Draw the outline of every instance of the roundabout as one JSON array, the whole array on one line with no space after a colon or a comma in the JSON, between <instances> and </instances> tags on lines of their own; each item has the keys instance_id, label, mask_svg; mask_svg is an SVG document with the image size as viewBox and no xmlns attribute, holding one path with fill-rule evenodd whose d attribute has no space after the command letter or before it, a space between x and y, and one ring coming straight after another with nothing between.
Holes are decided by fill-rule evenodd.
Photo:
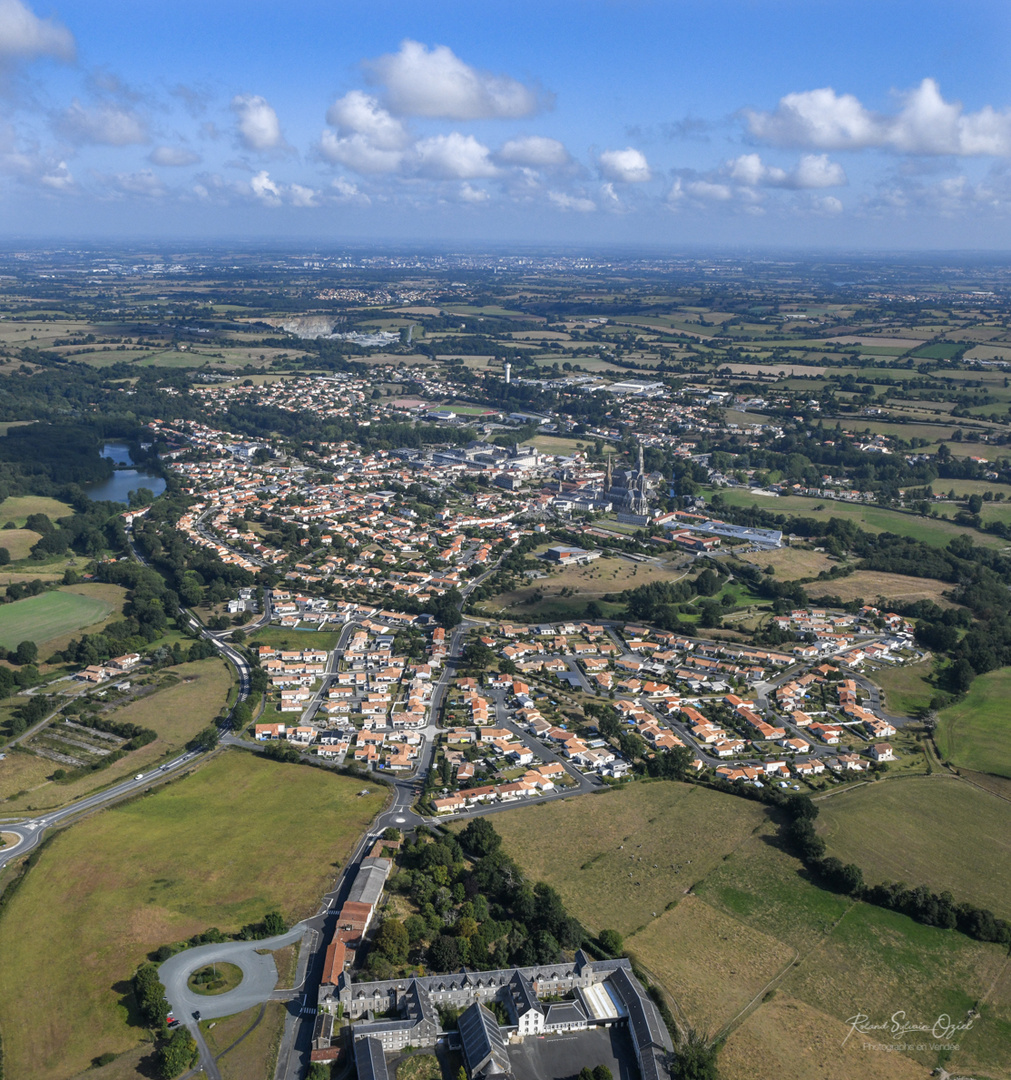
<instances>
[{"instance_id":1,"label":"roundabout","mask_svg":"<svg viewBox=\"0 0 1011 1080\"><path fill-rule=\"evenodd\" d=\"M283 935L261 940L224 942L184 950L164 962L159 968L159 977L166 990L166 996L176 1017L185 1024L191 1021L195 1012L202 1019L216 1019L235 1014L267 1001L273 996L278 978L277 970L271 952L300 940L305 928L300 924ZM193 982L194 975L198 980L206 969L212 969L211 982ZM225 984L220 989L208 990L203 988L220 981ZM220 975L233 967L238 974L229 971L229 978L222 980ZM218 971L217 978L213 973L216 966Z\"/></svg>"},{"instance_id":2,"label":"roundabout","mask_svg":"<svg viewBox=\"0 0 1011 1080\"><path fill-rule=\"evenodd\" d=\"M7 830L0 830L0 836L4 843L0 848L0 870L4 867L9 859L23 849L25 842L25 837L21 833Z\"/></svg>"},{"instance_id":3,"label":"roundabout","mask_svg":"<svg viewBox=\"0 0 1011 1080\"><path fill-rule=\"evenodd\" d=\"M221 994L230 992L241 984L243 977L242 969L235 964L227 963L212 963L201 968L191 974L187 981L187 986L192 992L205 996L217 996Z\"/></svg>"}]
</instances>

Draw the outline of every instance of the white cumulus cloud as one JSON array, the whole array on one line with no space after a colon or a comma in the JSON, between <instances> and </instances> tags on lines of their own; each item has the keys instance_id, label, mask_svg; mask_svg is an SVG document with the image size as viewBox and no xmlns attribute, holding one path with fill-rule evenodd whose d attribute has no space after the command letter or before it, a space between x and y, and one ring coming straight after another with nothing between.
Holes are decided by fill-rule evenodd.
<instances>
[{"instance_id":1,"label":"white cumulus cloud","mask_svg":"<svg viewBox=\"0 0 1011 1080\"><path fill-rule=\"evenodd\" d=\"M726 175L737 183L750 187L775 187L797 189L814 189L846 185L846 174L840 165L829 160L827 154L815 155L811 154L802 156L796 168L790 171L764 163L758 153L748 153L728 162L725 168Z\"/></svg>"},{"instance_id":2,"label":"white cumulus cloud","mask_svg":"<svg viewBox=\"0 0 1011 1080\"><path fill-rule=\"evenodd\" d=\"M808 147L826 150L856 149L878 147L902 153L923 155L988 156L1011 156L1011 110L998 110L988 105L976 112L965 112L961 103L945 101L936 80L926 77L919 85L901 96L899 110L891 116L870 111L852 94L839 94L829 87L785 95L772 112L750 110L745 113L749 131L754 137L774 145Z\"/></svg>"},{"instance_id":3,"label":"white cumulus cloud","mask_svg":"<svg viewBox=\"0 0 1011 1080\"><path fill-rule=\"evenodd\" d=\"M321 136L320 151L325 158L361 173L385 173L398 171L403 161L404 152L411 143L411 136L401 121L393 116L373 97L360 91L351 91L335 102L327 112L327 121L336 131L325 130Z\"/></svg>"},{"instance_id":4,"label":"white cumulus cloud","mask_svg":"<svg viewBox=\"0 0 1011 1080\"><path fill-rule=\"evenodd\" d=\"M147 134L145 124L137 114L128 108L109 103L100 104L88 109L76 99L55 121L57 132L73 143L90 143L114 146L123 146L147 142Z\"/></svg>"},{"instance_id":5,"label":"white cumulus cloud","mask_svg":"<svg viewBox=\"0 0 1011 1080\"><path fill-rule=\"evenodd\" d=\"M974 113L964 113L961 103L944 101L937 83L930 78L922 80L920 86L905 95L900 113L888 123L888 141L899 151L915 154L936 154L966 156L1006 156L1011 153L1011 110L996 111L990 105Z\"/></svg>"},{"instance_id":6,"label":"white cumulus cloud","mask_svg":"<svg viewBox=\"0 0 1011 1080\"><path fill-rule=\"evenodd\" d=\"M880 136L877 119L851 94L837 95L831 87L789 94L782 98L774 112L747 111L746 115L751 134L764 141L783 146L810 146L822 149L848 149L879 144Z\"/></svg>"},{"instance_id":7,"label":"white cumulus cloud","mask_svg":"<svg viewBox=\"0 0 1011 1080\"><path fill-rule=\"evenodd\" d=\"M465 63L448 46L438 45L430 49L421 43L406 39L397 53L384 55L365 64L373 78L385 88L387 101L393 112L401 115L462 120L489 118L518 118L537 112L545 103L542 95L535 89L507 76L481 71Z\"/></svg>"},{"instance_id":8,"label":"white cumulus cloud","mask_svg":"<svg viewBox=\"0 0 1011 1080\"><path fill-rule=\"evenodd\" d=\"M183 147L161 146L155 148L149 156L149 160L156 165L170 167L182 167L192 165L200 162L200 155Z\"/></svg>"},{"instance_id":9,"label":"white cumulus cloud","mask_svg":"<svg viewBox=\"0 0 1011 1080\"><path fill-rule=\"evenodd\" d=\"M470 183L464 182L459 191L459 197L461 201L473 204L478 204L486 202L490 199L489 193L482 189L473 187Z\"/></svg>"},{"instance_id":10,"label":"white cumulus cloud","mask_svg":"<svg viewBox=\"0 0 1011 1080\"><path fill-rule=\"evenodd\" d=\"M558 208L562 210L586 213L594 211L598 208L593 200L584 196L573 195L563 192L552 190L547 193L550 201Z\"/></svg>"},{"instance_id":11,"label":"white cumulus cloud","mask_svg":"<svg viewBox=\"0 0 1011 1080\"><path fill-rule=\"evenodd\" d=\"M571 160L569 153L561 142L553 138L542 136L527 136L508 140L498 152L497 157L503 162L514 165L527 166L533 168L558 168L569 164Z\"/></svg>"},{"instance_id":12,"label":"white cumulus cloud","mask_svg":"<svg viewBox=\"0 0 1011 1080\"><path fill-rule=\"evenodd\" d=\"M361 91L356 90L348 93L334 103L327 112L327 123L344 134L356 133L362 135L375 148L383 150L402 150L410 143L410 136L401 120L394 117L382 106L376 98Z\"/></svg>"},{"instance_id":13,"label":"white cumulus cloud","mask_svg":"<svg viewBox=\"0 0 1011 1080\"><path fill-rule=\"evenodd\" d=\"M844 208L842 203L836 196L825 196L814 201L813 206L815 212L827 215L834 216L842 213Z\"/></svg>"},{"instance_id":14,"label":"white cumulus cloud","mask_svg":"<svg viewBox=\"0 0 1011 1080\"><path fill-rule=\"evenodd\" d=\"M262 170L250 180L250 186L254 195L268 206L281 206L281 192L277 184L271 180L266 170Z\"/></svg>"},{"instance_id":15,"label":"white cumulus cloud","mask_svg":"<svg viewBox=\"0 0 1011 1080\"><path fill-rule=\"evenodd\" d=\"M687 199L699 202L727 202L733 198L734 190L729 184L715 182L703 179L685 179L677 176L667 196L667 201L672 207L683 203Z\"/></svg>"},{"instance_id":16,"label":"white cumulus cloud","mask_svg":"<svg viewBox=\"0 0 1011 1080\"><path fill-rule=\"evenodd\" d=\"M413 171L421 176L437 179L473 179L495 176L498 170L491 160L489 149L478 141L474 136L452 132L445 135L437 135L421 140L414 146L411 157Z\"/></svg>"},{"instance_id":17,"label":"white cumulus cloud","mask_svg":"<svg viewBox=\"0 0 1011 1080\"><path fill-rule=\"evenodd\" d=\"M41 19L20 0L0 0L0 59L29 59L47 55L67 62L75 57L75 44L73 36L67 28L52 19Z\"/></svg>"},{"instance_id":18,"label":"white cumulus cloud","mask_svg":"<svg viewBox=\"0 0 1011 1080\"><path fill-rule=\"evenodd\" d=\"M359 190L356 184L344 177L338 177L332 181L332 187L336 198L341 201L355 201L367 205L370 203L369 197Z\"/></svg>"},{"instance_id":19,"label":"white cumulus cloud","mask_svg":"<svg viewBox=\"0 0 1011 1080\"><path fill-rule=\"evenodd\" d=\"M649 181L653 175L645 155L639 150L629 147L623 150L604 150L599 157L599 164L601 172L607 180L627 183L636 183Z\"/></svg>"},{"instance_id":20,"label":"white cumulus cloud","mask_svg":"<svg viewBox=\"0 0 1011 1080\"><path fill-rule=\"evenodd\" d=\"M402 151L377 148L365 136L358 134L341 137L332 131L326 129L321 136L320 151L325 158L333 163L342 165L358 173L373 174L395 172L400 168L404 156Z\"/></svg>"},{"instance_id":21,"label":"white cumulus cloud","mask_svg":"<svg viewBox=\"0 0 1011 1080\"><path fill-rule=\"evenodd\" d=\"M300 208L316 208L319 204L318 200L319 194L315 189L296 183L292 183L289 188L291 205Z\"/></svg>"},{"instance_id":22,"label":"white cumulus cloud","mask_svg":"<svg viewBox=\"0 0 1011 1080\"><path fill-rule=\"evenodd\" d=\"M285 144L278 117L274 109L263 97L256 95L237 95L232 99L230 107L236 116L237 129L240 141L246 149L260 153L284 148Z\"/></svg>"}]
</instances>

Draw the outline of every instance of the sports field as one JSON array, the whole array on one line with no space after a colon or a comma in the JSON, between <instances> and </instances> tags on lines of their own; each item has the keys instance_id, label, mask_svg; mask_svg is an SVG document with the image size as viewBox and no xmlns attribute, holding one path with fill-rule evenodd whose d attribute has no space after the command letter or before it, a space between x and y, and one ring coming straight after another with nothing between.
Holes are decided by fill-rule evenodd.
<instances>
[{"instance_id":1,"label":"sports field","mask_svg":"<svg viewBox=\"0 0 1011 1080\"><path fill-rule=\"evenodd\" d=\"M13 650L22 640L31 640L39 644L99 622L114 610L114 601L105 593L105 586L78 585L60 589L0 606L0 646Z\"/></svg>"},{"instance_id":2,"label":"sports field","mask_svg":"<svg viewBox=\"0 0 1011 1080\"><path fill-rule=\"evenodd\" d=\"M596 440L591 436L584 436L580 438L570 438L553 435L538 435L525 441L524 445L533 445L543 454L569 456L578 452L580 448L592 450ZM605 452L613 451L617 448L613 444L605 442L604 447ZM614 468L621 467L617 461Z\"/></svg>"},{"instance_id":3,"label":"sports field","mask_svg":"<svg viewBox=\"0 0 1011 1080\"><path fill-rule=\"evenodd\" d=\"M1008 711L1008 701L1011 694L1011 668L1003 668L975 678L966 697L941 711L935 739L942 757L954 765L977 771L1011 778L1011 718Z\"/></svg>"},{"instance_id":4,"label":"sports field","mask_svg":"<svg viewBox=\"0 0 1011 1080\"><path fill-rule=\"evenodd\" d=\"M214 926L228 933L276 908L292 921L310 914L350 849L387 797L382 789L359 799L360 782L306 767L276 764L243 751L226 751L192 775L127 804L103 812L59 834L28 875L0 920L0 1022L8 1077L59 1080L81 1073L98 1054L125 1052L141 1042L141 1029L130 1026L129 977L149 951ZM311 828L307 826L306 807L311 807Z\"/></svg>"}]
</instances>

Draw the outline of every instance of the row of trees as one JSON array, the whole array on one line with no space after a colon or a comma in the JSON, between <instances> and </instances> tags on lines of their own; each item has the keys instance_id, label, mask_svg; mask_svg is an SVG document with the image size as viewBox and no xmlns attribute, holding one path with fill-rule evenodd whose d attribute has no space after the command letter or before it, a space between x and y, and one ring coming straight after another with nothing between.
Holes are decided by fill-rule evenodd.
<instances>
[{"instance_id":1,"label":"row of trees","mask_svg":"<svg viewBox=\"0 0 1011 1080\"><path fill-rule=\"evenodd\" d=\"M911 889L903 883L866 884L861 868L855 864L844 864L837 858L826 855L826 841L816 832L814 823L819 813L817 805L805 794L784 792L770 787L760 788L716 779L710 783L715 789L771 805L784 813L781 836L785 844L797 854L816 878L827 887L861 900L900 912L924 924L944 929L955 929L977 940L1011 946L1011 923L995 916L991 911L955 901L950 892L935 893L924 885Z\"/></svg>"},{"instance_id":2,"label":"row of trees","mask_svg":"<svg viewBox=\"0 0 1011 1080\"><path fill-rule=\"evenodd\" d=\"M809 798L792 796L784 805L793 818L785 828L784 838L800 856L811 871L828 887L861 900L901 912L921 923L943 929L955 929L977 940L1011 946L1011 923L997 917L987 909L981 909L967 903L957 903L950 892L935 893L924 885L910 889L905 884L887 882L872 886L865 884L862 869L854 864L843 864L839 859L826 855L825 840L815 832L814 823L818 815L818 808Z\"/></svg>"}]
</instances>

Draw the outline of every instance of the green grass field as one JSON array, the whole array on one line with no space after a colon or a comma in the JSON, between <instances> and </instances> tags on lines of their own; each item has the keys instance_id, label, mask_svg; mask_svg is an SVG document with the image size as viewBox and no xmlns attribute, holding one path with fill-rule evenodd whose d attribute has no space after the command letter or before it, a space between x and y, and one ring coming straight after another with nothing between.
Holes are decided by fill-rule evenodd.
<instances>
[{"instance_id":1,"label":"green grass field","mask_svg":"<svg viewBox=\"0 0 1011 1080\"><path fill-rule=\"evenodd\" d=\"M722 490L720 494L728 505L749 508L753 506L778 514L804 516L826 521L833 517L851 520L870 533L888 532L917 539L935 546L945 546L952 538L968 533L977 545L1004 547L1006 542L997 537L962 528L952 523L879 507L798 496L759 496L743 490Z\"/></svg>"},{"instance_id":2,"label":"green grass field","mask_svg":"<svg viewBox=\"0 0 1011 1080\"><path fill-rule=\"evenodd\" d=\"M99 622L113 611L113 603L99 596L75 591L81 587L73 586L68 589L61 589L0 606L0 645L7 649L15 649L22 640L32 640L39 644Z\"/></svg>"},{"instance_id":3,"label":"green grass field","mask_svg":"<svg viewBox=\"0 0 1011 1080\"><path fill-rule=\"evenodd\" d=\"M824 553L801 548L790 547L774 550L748 552L739 556L740 560L764 569L771 566L778 580L793 580L803 578L815 578L819 573L835 568L839 564Z\"/></svg>"},{"instance_id":4,"label":"green grass field","mask_svg":"<svg viewBox=\"0 0 1011 1080\"><path fill-rule=\"evenodd\" d=\"M864 1049L859 1041L844 1042L847 1018L859 1011L884 1020L900 1008L931 1023L943 1011L961 1020L970 1004L989 994L987 1007L970 1032L959 1033L961 1051L952 1059L966 1076L1009 1077L1005 1036L1011 1029L1011 979L1005 979L1005 951L951 932L920 926L903 916L852 901L814 885L799 862L779 846L776 828L757 804L707 791L705 801L664 790L681 785L638 783L620 792L495 816L507 850L532 878L546 880L558 889L570 910L592 927L640 927L626 932L625 947L649 976L666 990L676 1015L712 1032L729 1032L718 1062L723 1080L752 1080L758 1052L764 1062L759 1074L803 1080L816 1076L844 1080L863 1075L903 1080L924 1076L937 1062L936 1052L884 1053ZM676 906L652 908L643 924L638 886L630 885L620 859L628 855L649 874L650 901L677 900ZM887 810L876 817L876 829L902 832L905 823ZM687 881L671 872L670 862L692 858ZM903 781L893 786L927 785L932 781Z\"/></svg>"},{"instance_id":5,"label":"green grass field","mask_svg":"<svg viewBox=\"0 0 1011 1080\"><path fill-rule=\"evenodd\" d=\"M269 1002L266 1007L260 1020L251 1029L242 1042L235 1046L235 1039L223 1045L226 1051L218 1063L223 1080L273 1080L279 1045L286 1017L285 1004L278 1002ZM251 1016L251 1022L260 1016L260 1009L253 1009L241 1016Z\"/></svg>"},{"instance_id":6,"label":"green grass field","mask_svg":"<svg viewBox=\"0 0 1011 1080\"><path fill-rule=\"evenodd\" d=\"M885 692L885 707L890 714L912 716L928 705L936 689L927 681L933 669L933 661L920 662L922 663L885 667L871 673L869 677Z\"/></svg>"},{"instance_id":7,"label":"green grass field","mask_svg":"<svg viewBox=\"0 0 1011 1080\"><path fill-rule=\"evenodd\" d=\"M973 682L965 698L941 711L935 738L942 757L955 765L977 771L1011 778L1011 720L1007 705L1011 689L1011 668L1003 668L978 677Z\"/></svg>"},{"instance_id":8,"label":"green grass field","mask_svg":"<svg viewBox=\"0 0 1011 1080\"><path fill-rule=\"evenodd\" d=\"M0 525L12 520L19 528L23 527L28 516L37 513L44 513L54 521L61 517L73 514L73 508L68 504L52 498L40 496L12 496L0 503Z\"/></svg>"},{"instance_id":9,"label":"green grass field","mask_svg":"<svg viewBox=\"0 0 1011 1080\"><path fill-rule=\"evenodd\" d=\"M569 909L594 930L613 928L625 935L646 924L685 895L686 891L760 825L765 815L760 805L725 796L694 785L661 782L634 784L617 791L495 815L494 824L506 846L531 878L555 885ZM622 896L621 909L615 910L614 897Z\"/></svg>"},{"instance_id":10,"label":"green grass field","mask_svg":"<svg viewBox=\"0 0 1011 1080\"><path fill-rule=\"evenodd\" d=\"M484 611L491 613L515 614L540 618L568 618L584 615L587 602L594 600L599 603L606 617L617 617L623 609L624 604L601 601L604 594L617 593L653 581L675 581L690 575L687 571L670 564L638 563L619 557L603 557L583 566L578 565L555 568L549 563L543 563L547 577L533 580L519 588L496 595L482 605ZM534 602L538 594L542 599Z\"/></svg>"},{"instance_id":11,"label":"green grass field","mask_svg":"<svg viewBox=\"0 0 1011 1080\"><path fill-rule=\"evenodd\" d=\"M988 991L1004 966L1003 950L977 943L959 934L922 926L903 916L850 901L812 884L798 862L772 842L772 828L768 825L743 844L695 890L699 897L743 923L797 949L801 962L776 988L776 1007L763 1002L748 1022L732 1034L720 1065L727 1080L744 1080L750 1039L760 1029L773 1058L784 1061L783 1076L852 1076L864 1074L864 1065L875 1075L888 1075L887 1068L898 1068L896 1075L914 1075L901 1065L902 1054L862 1053L860 1043L841 1045L846 1019L858 1011L886 1018L899 1008L932 1019L945 1010L962 1019L969 1002ZM992 1013L961 1039L965 1063L997 1059L1011 1005L1011 994L994 997ZM840 1038L818 1039L808 1025L816 1013L825 1032L840 1032ZM904 825L884 817L875 824L879 830L892 825L900 833ZM912 1054L921 1066L936 1064L936 1055ZM1008 1076L1006 1056L993 1076ZM819 1057L811 1058L811 1046L819 1045ZM902 781L904 787L924 781Z\"/></svg>"},{"instance_id":12,"label":"green grass field","mask_svg":"<svg viewBox=\"0 0 1011 1080\"><path fill-rule=\"evenodd\" d=\"M813 599L826 595L839 597L845 602L861 598L870 603L876 603L882 597L888 602L914 603L921 600L928 600L942 607L956 606L942 595L953 590L952 584L933 579L874 571L858 570L845 577L821 582L812 582L806 588Z\"/></svg>"},{"instance_id":13,"label":"green grass field","mask_svg":"<svg viewBox=\"0 0 1011 1080\"><path fill-rule=\"evenodd\" d=\"M831 855L861 866L868 882L905 881L911 888L924 883L937 892L947 889L958 901L965 900L989 909L1002 918L1011 918L1011 804L950 776L938 775L929 778L884 782L858 787L819 801L818 827Z\"/></svg>"},{"instance_id":14,"label":"green grass field","mask_svg":"<svg viewBox=\"0 0 1011 1080\"><path fill-rule=\"evenodd\" d=\"M55 783L47 779L56 767L56 763L31 755L12 753L0 764L0 798L6 798L4 812L43 810L62 806L96 789L138 772L147 772L165 758L177 752L204 727L213 722L233 685L232 669L220 659L211 659L180 665L161 676L162 684L155 692L131 702L112 712L109 719L133 723L158 731L158 738L106 768L67 783Z\"/></svg>"},{"instance_id":15,"label":"green grass field","mask_svg":"<svg viewBox=\"0 0 1011 1080\"><path fill-rule=\"evenodd\" d=\"M6 548L14 562L28 557L34 544L41 538L41 534L25 529L10 529L8 530L0 530L0 547Z\"/></svg>"},{"instance_id":16,"label":"green grass field","mask_svg":"<svg viewBox=\"0 0 1011 1080\"><path fill-rule=\"evenodd\" d=\"M92 1058L104 1052L123 1053L141 1042L141 1029L129 1026L128 979L150 950L213 926L230 933L276 907L292 922L311 913L364 828L383 804L387 794L381 789L359 799L360 782L309 768L273 763L244 752L226 751L196 773L144 797L89 818L58 835L29 874L0 920L0 1022L8 1077L63 1080L85 1069ZM306 807L311 807L312 828L307 828Z\"/></svg>"}]
</instances>

